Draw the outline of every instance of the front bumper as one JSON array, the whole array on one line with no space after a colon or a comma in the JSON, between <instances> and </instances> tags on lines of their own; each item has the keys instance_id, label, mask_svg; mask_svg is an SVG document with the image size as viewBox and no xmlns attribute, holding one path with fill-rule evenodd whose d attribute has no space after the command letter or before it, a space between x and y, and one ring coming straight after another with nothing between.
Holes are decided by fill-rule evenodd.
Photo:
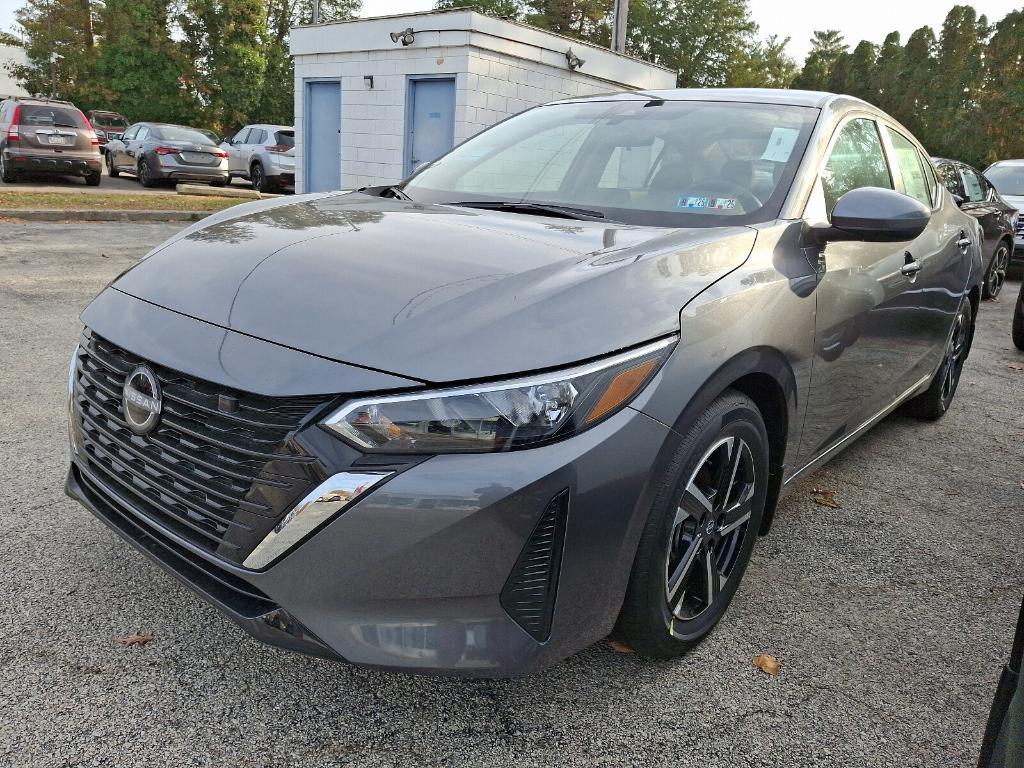
<instances>
[{"instance_id":1,"label":"front bumper","mask_svg":"<svg viewBox=\"0 0 1024 768\"><path fill-rule=\"evenodd\" d=\"M33 174L86 176L101 172L102 166L101 156L98 152L94 155L72 154L59 154L55 152L39 152L17 149L4 149L5 161L16 171Z\"/></svg>"}]
</instances>

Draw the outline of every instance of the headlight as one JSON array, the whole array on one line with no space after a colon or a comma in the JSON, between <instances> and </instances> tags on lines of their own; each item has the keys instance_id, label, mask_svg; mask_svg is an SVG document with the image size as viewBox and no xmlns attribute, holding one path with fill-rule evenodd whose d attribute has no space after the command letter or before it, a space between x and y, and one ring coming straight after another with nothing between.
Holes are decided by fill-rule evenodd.
<instances>
[{"instance_id":1,"label":"headlight","mask_svg":"<svg viewBox=\"0 0 1024 768\"><path fill-rule=\"evenodd\" d=\"M352 401L344 405L324 421L322 425L363 450L391 453L493 452L537 446L578 433L602 421L626 405L655 374L676 342L675 336L611 358L574 368L514 381Z\"/></svg>"}]
</instances>

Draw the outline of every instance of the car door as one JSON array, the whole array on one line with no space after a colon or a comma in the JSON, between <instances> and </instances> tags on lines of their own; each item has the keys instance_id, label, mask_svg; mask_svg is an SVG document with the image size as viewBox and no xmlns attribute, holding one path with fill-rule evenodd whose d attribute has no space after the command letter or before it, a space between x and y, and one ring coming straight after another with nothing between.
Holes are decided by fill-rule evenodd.
<instances>
[{"instance_id":1,"label":"car door","mask_svg":"<svg viewBox=\"0 0 1024 768\"><path fill-rule=\"evenodd\" d=\"M816 290L815 347L807 409L800 453L808 459L814 459L886 409L899 394L911 386L912 370L927 351L929 340L920 326L920 314L913 303L908 303L906 294L918 279L903 273L910 242L874 242L838 240L829 242L818 252L819 280ZM872 115L855 115L840 124L831 141L805 213L809 225L831 222L831 211L840 197L850 190L863 187L896 188L879 125Z\"/></svg>"},{"instance_id":2,"label":"car door","mask_svg":"<svg viewBox=\"0 0 1024 768\"><path fill-rule=\"evenodd\" d=\"M139 127L134 136L126 145L126 155L125 166L131 169L135 169L144 152L144 145L151 132L150 127L143 125Z\"/></svg>"},{"instance_id":3,"label":"car door","mask_svg":"<svg viewBox=\"0 0 1024 768\"><path fill-rule=\"evenodd\" d=\"M267 133L266 129L253 128L247 140L245 150L243 171L248 174L253 160L258 154L266 141Z\"/></svg>"},{"instance_id":4,"label":"car door","mask_svg":"<svg viewBox=\"0 0 1024 768\"><path fill-rule=\"evenodd\" d=\"M240 173L244 171L244 162L241 158L244 150L244 145L251 130L251 127L246 126L239 130L232 139L230 144L227 150L229 158L229 173Z\"/></svg>"},{"instance_id":5,"label":"car door","mask_svg":"<svg viewBox=\"0 0 1024 768\"><path fill-rule=\"evenodd\" d=\"M128 145L137 134L141 126L137 124L129 127L122 135L121 139L113 144L110 150L112 153L112 164L118 168L126 168L129 164L127 149Z\"/></svg>"},{"instance_id":6,"label":"car door","mask_svg":"<svg viewBox=\"0 0 1024 768\"><path fill-rule=\"evenodd\" d=\"M984 237L982 247L985 266L993 256L1000 239L1006 228L1001 209L995 202L986 182L980 174L971 167L961 163L957 168L963 180L965 195L961 210L976 218L982 226Z\"/></svg>"},{"instance_id":7,"label":"car door","mask_svg":"<svg viewBox=\"0 0 1024 768\"><path fill-rule=\"evenodd\" d=\"M910 373L913 378L930 377L937 366L970 277L970 260L967 256L972 243L968 231L972 224L944 190L939 188L930 162L914 141L893 126L886 125L885 129L886 145L896 177L898 190L914 198L931 209L931 219L924 232L907 246L906 252L920 268L915 281L907 287L903 302L907 308L915 311L918 321L913 325L924 333L924 353Z\"/></svg>"}]
</instances>

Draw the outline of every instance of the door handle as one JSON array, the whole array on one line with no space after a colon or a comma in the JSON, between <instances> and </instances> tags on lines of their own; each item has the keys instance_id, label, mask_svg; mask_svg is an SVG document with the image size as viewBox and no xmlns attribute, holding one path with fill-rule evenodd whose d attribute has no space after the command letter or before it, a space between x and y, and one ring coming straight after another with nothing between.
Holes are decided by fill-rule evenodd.
<instances>
[{"instance_id":1,"label":"door handle","mask_svg":"<svg viewBox=\"0 0 1024 768\"><path fill-rule=\"evenodd\" d=\"M956 243L959 248L965 253L972 243L971 239L966 237L962 237Z\"/></svg>"},{"instance_id":2,"label":"door handle","mask_svg":"<svg viewBox=\"0 0 1024 768\"><path fill-rule=\"evenodd\" d=\"M901 267L900 271L903 275L913 279L921 271L923 267L920 261L916 260L908 251L905 255L906 263Z\"/></svg>"}]
</instances>

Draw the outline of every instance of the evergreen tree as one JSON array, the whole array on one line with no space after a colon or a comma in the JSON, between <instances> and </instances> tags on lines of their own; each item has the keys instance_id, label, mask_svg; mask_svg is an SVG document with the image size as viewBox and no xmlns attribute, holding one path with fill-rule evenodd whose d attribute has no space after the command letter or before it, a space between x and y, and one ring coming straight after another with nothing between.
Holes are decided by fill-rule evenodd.
<instances>
[{"instance_id":1,"label":"evergreen tree","mask_svg":"<svg viewBox=\"0 0 1024 768\"><path fill-rule=\"evenodd\" d=\"M1024 156L1024 133L1020 130L1024 122L1024 10L1017 10L1010 13L995 25L995 30L987 46L985 55L986 73L986 87L979 100L981 120L987 143L984 157L979 160L985 164L1000 159Z\"/></svg>"},{"instance_id":2,"label":"evergreen tree","mask_svg":"<svg viewBox=\"0 0 1024 768\"><path fill-rule=\"evenodd\" d=\"M908 127L925 146L929 146L930 126L932 122L933 88L935 84L935 56L936 40L932 27L925 26L916 30L909 36L903 51L902 64L897 84L893 89L893 100L901 106L892 114Z\"/></svg>"},{"instance_id":3,"label":"evergreen tree","mask_svg":"<svg viewBox=\"0 0 1024 768\"><path fill-rule=\"evenodd\" d=\"M611 16L615 0L524 0L526 12L525 19L527 23L550 31L597 45L609 46L611 38Z\"/></svg>"},{"instance_id":4,"label":"evergreen tree","mask_svg":"<svg viewBox=\"0 0 1024 768\"><path fill-rule=\"evenodd\" d=\"M972 7L960 5L952 8L946 17L938 43L936 59L935 76L930 84L928 103L930 112L930 145L939 154L954 155L962 159L976 159L984 154L984 137L981 131L981 117L978 101L984 78L983 53L988 34L988 25L984 16L979 18Z\"/></svg>"},{"instance_id":5,"label":"evergreen tree","mask_svg":"<svg viewBox=\"0 0 1024 768\"><path fill-rule=\"evenodd\" d=\"M793 81L793 88L811 90L828 90L833 69L838 59L849 50L843 39L842 34L837 30L818 30L813 33L811 41L812 45L810 52L801 71Z\"/></svg>"},{"instance_id":6,"label":"evergreen tree","mask_svg":"<svg viewBox=\"0 0 1024 768\"><path fill-rule=\"evenodd\" d=\"M762 41L754 41L747 50L741 52L734 64L727 83L731 87L750 87L789 88L798 71L796 63L786 54L785 50L790 38L781 39L773 35Z\"/></svg>"},{"instance_id":7,"label":"evergreen tree","mask_svg":"<svg viewBox=\"0 0 1024 768\"><path fill-rule=\"evenodd\" d=\"M435 10L444 10L456 8L468 8L493 17L517 21L522 20L525 12L523 0L436 0Z\"/></svg>"},{"instance_id":8,"label":"evergreen tree","mask_svg":"<svg viewBox=\"0 0 1024 768\"><path fill-rule=\"evenodd\" d=\"M875 103L875 72L877 51L875 45L867 41L861 41L854 49L852 53L841 53L834 63L829 79L829 89L835 93L851 95Z\"/></svg>"},{"instance_id":9,"label":"evergreen tree","mask_svg":"<svg viewBox=\"0 0 1024 768\"><path fill-rule=\"evenodd\" d=\"M885 39L879 51L875 69L875 79L876 105L894 115L903 105L896 99L901 91L899 80L903 64L903 50L899 32L891 32Z\"/></svg>"},{"instance_id":10,"label":"evergreen tree","mask_svg":"<svg viewBox=\"0 0 1024 768\"><path fill-rule=\"evenodd\" d=\"M48 95L90 105L98 97L95 74L97 55L95 43L98 21L93 17L104 10L102 4L81 0L26 0L25 4L15 12L15 17L23 33L28 63L12 68L12 73L30 93Z\"/></svg>"}]
</instances>

